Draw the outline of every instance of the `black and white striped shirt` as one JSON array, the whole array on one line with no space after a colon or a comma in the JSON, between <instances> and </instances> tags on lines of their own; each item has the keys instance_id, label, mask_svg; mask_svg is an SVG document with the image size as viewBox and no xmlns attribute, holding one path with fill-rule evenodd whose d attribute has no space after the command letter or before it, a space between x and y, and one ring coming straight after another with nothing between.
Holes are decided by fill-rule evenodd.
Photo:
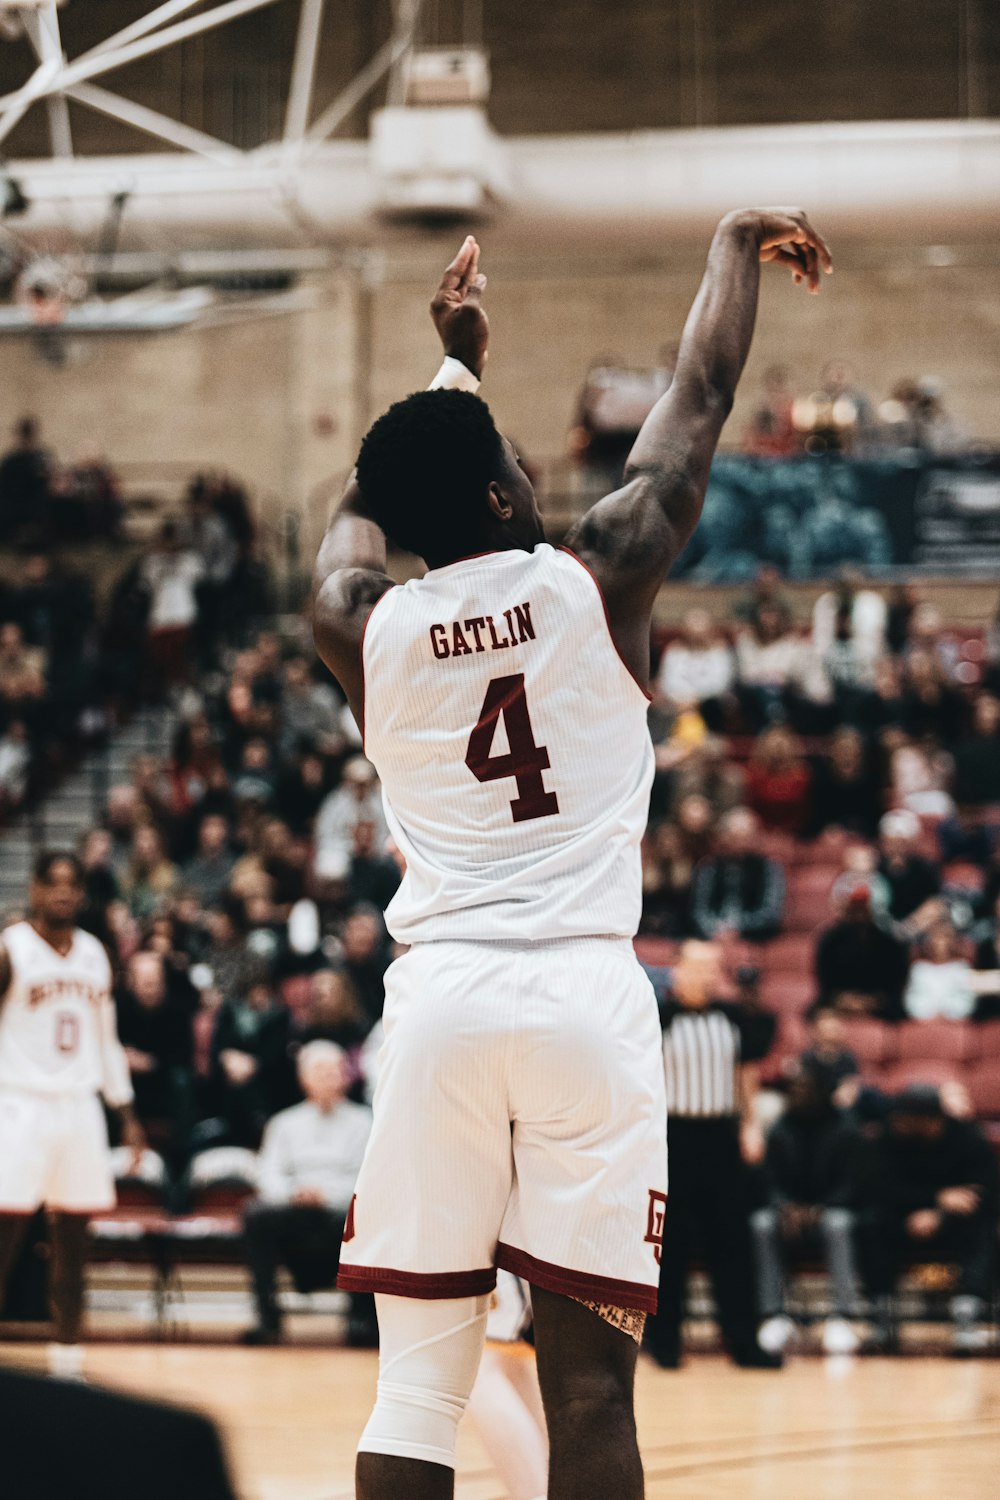
<instances>
[{"instance_id":1,"label":"black and white striped shirt","mask_svg":"<svg viewBox=\"0 0 1000 1500\"><path fill-rule=\"evenodd\" d=\"M689 1008L668 1000L661 1009L668 1113L673 1118L713 1118L732 1117L740 1113L739 1072L741 1060L741 1034L728 1006L713 1003L702 1009Z\"/></svg>"}]
</instances>

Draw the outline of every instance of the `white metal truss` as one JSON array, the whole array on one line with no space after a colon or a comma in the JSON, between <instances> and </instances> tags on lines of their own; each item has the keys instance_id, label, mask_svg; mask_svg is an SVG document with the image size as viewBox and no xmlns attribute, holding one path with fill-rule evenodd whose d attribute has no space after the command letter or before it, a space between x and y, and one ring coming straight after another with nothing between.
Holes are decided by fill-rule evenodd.
<instances>
[{"instance_id":1,"label":"white metal truss","mask_svg":"<svg viewBox=\"0 0 1000 1500\"><path fill-rule=\"evenodd\" d=\"M14 1L13 10L36 55L37 67L23 85L0 98L0 143L34 105L44 103L48 112L51 157L65 159L73 155L67 99L105 114L134 129L156 137L176 149L212 159L216 164L241 164L254 155L108 89L95 85L93 81L119 68L262 9L288 0L223 0L197 16L187 15L201 0L167 0L74 59L67 59L62 43L56 0ZM423 0L393 0L393 34L318 117L312 118L315 74L326 0L299 0L299 21L281 140L256 149L268 156L277 147L284 153L303 154L329 139L386 74L390 75L392 91L398 92L407 57L414 46Z\"/></svg>"}]
</instances>

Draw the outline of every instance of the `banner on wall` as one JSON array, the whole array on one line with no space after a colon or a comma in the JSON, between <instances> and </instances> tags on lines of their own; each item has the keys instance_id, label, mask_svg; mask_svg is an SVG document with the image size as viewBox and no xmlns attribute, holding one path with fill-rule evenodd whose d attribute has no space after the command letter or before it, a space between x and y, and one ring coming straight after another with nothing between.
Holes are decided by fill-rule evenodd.
<instances>
[{"instance_id":1,"label":"banner on wall","mask_svg":"<svg viewBox=\"0 0 1000 1500\"><path fill-rule=\"evenodd\" d=\"M920 456L856 459L831 454L776 461L721 453L714 463L701 522L673 575L694 581L737 582L752 578L763 563L775 564L787 578L823 578L851 563L877 575L918 571L995 578L1000 567L1000 454L973 460L929 460Z\"/></svg>"}]
</instances>

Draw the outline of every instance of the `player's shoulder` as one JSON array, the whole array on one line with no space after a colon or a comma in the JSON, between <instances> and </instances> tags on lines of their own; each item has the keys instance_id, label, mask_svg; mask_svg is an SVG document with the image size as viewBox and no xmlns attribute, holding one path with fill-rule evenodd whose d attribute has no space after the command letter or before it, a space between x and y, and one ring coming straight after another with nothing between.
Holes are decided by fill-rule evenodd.
<instances>
[{"instance_id":1,"label":"player's shoulder","mask_svg":"<svg viewBox=\"0 0 1000 1500\"><path fill-rule=\"evenodd\" d=\"M82 928L76 928L74 935L74 943L78 957L89 967L93 967L102 971L110 971L110 960L103 944L96 936Z\"/></svg>"}]
</instances>

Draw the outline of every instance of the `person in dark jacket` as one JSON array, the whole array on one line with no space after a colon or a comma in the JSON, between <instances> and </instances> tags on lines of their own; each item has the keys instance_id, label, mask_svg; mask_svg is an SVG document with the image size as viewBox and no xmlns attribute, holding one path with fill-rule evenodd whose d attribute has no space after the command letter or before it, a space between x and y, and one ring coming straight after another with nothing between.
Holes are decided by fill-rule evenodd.
<instances>
[{"instance_id":1,"label":"person in dark jacket","mask_svg":"<svg viewBox=\"0 0 1000 1500\"><path fill-rule=\"evenodd\" d=\"M976 1122L946 1115L936 1087L914 1084L893 1100L873 1154L861 1240L864 1277L876 1307L874 1341L879 1348L893 1347L896 1338L890 1298L902 1269L913 1261L940 1261L958 1266L958 1281L951 1302L954 1353L960 1356L981 1353L989 1340L982 1325L993 1286L998 1198L998 1169L991 1147Z\"/></svg>"},{"instance_id":2,"label":"person in dark jacket","mask_svg":"<svg viewBox=\"0 0 1000 1500\"><path fill-rule=\"evenodd\" d=\"M875 923L868 888L860 885L849 893L842 916L821 934L816 950L815 967L821 1005L855 1013L878 1015L885 1019L900 1019L902 1015L902 995L908 971L908 956L905 944Z\"/></svg>"},{"instance_id":3,"label":"person in dark jacket","mask_svg":"<svg viewBox=\"0 0 1000 1500\"><path fill-rule=\"evenodd\" d=\"M875 838L882 807L882 796L878 777L870 764L864 738L856 728L846 725L837 729L831 737L828 753L817 761L814 768L811 833L813 837L830 828L857 834L868 841Z\"/></svg>"},{"instance_id":4,"label":"person in dark jacket","mask_svg":"<svg viewBox=\"0 0 1000 1500\"><path fill-rule=\"evenodd\" d=\"M801 1065L790 1083L787 1109L769 1131L764 1162L769 1201L750 1218L756 1251L760 1310L765 1319L758 1338L765 1349L784 1350L796 1331L785 1310L784 1261L786 1253L821 1252L831 1279L834 1311L823 1327L822 1348L828 1354L852 1353L860 1341L849 1320L855 1312L857 1288L854 1253L854 1205L857 1194L857 1133L835 1106L824 1075Z\"/></svg>"},{"instance_id":5,"label":"person in dark jacket","mask_svg":"<svg viewBox=\"0 0 1000 1500\"><path fill-rule=\"evenodd\" d=\"M693 924L703 938L712 939L724 932L732 933L745 940L763 942L780 930L784 901L784 874L779 863L759 851L760 823L754 813L745 808L735 808L722 819L719 829L718 853L701 864L695 873L693 895Z\"/></svg>"},{"instance_id":6,"label":"person in dark jacket","mask_svg":"<svg viewBox=\"0 0 1000 1500\"><path fill-rule=\"evenodd\" d=\"M139 951L130 960L125 980L115 993L118 1033L128 1061L135 1097L136 1113L145 1127L159 1131L166 1150L183 1158L193 1117L193 1033L191 1008L171 988L164 959L159 952Z\"/></svg>"},{"instance_id":7,"label":"person in dark jacket","mask_svg":"<svg viewBox=\"0 0 1000 1500\"><path fill-rule=\"evenodd\" d=\"M212 1069L211 1086L217 1112L226 1123L231 1142L257 1149L265 1123L284 1104L290 1024L288 1011L272 990L269 973L252 974L244 993L223 1003L218 1012L212 1040Z\"/></svg>"},{"instance_id":8,"label":"person in dark jacket","mask_svg":"<svg viewBox=\"0 0 1000 1500\"><path fill-rule=\"evenodd\" d=\"M920 830L919 821L914 813L906 810L896 810L886 814L879 823L879 858L877 870L887 885L889 893L888 914L905 937L927 929L940 914L939 896L941 889L940 873L936 865L916 852L916 843Z\"/></svg>"}]
</instances>

